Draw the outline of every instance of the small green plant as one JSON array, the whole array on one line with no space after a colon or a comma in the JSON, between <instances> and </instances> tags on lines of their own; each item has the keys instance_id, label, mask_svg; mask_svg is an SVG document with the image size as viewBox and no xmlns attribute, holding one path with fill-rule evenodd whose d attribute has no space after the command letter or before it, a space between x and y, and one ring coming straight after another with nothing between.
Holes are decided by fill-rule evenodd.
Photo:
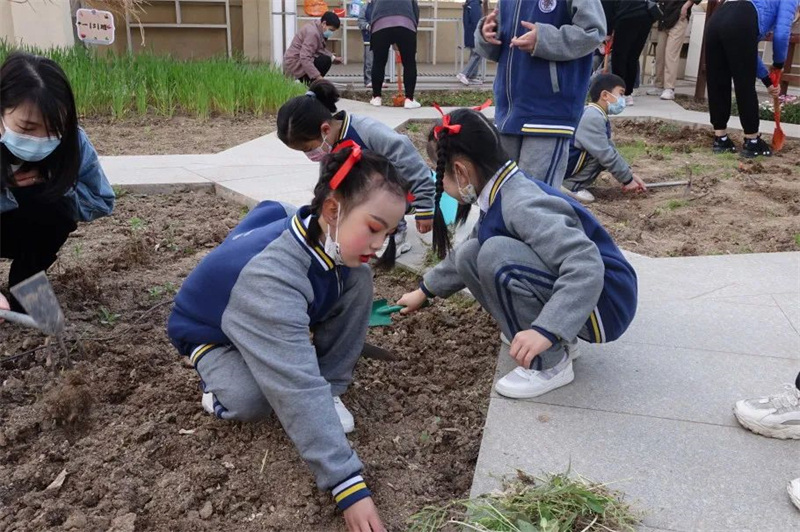
<instances>
[{"instance_id":1,"label":"small green plant","mask_svg":"<svg viewBox=\"0 0 800 532\"><path fill-rule=\"evenodd\" d=\"M794 240L797 246L800 247L800 233L798 233L794 235Z\"/></svg>"},{"instance_id":2,"label":"small green plant","mask_svg":"<svg viewBox=\"0 0 800 532\"><path fill-rule=\"evenodd\" d=\"M431 438L430 434L427 430L423 430L420 435L419 438L420 442L424 444L428 442Z\"/></svg>"},{"instance_id":3,"label":"small green plant","mask_svg":"<svg viewBox=\"0 0 800 532\"><path fill-rule=\"evenodd\" d=\"M636 140L636 141L620 143L618 146L618 150L622 156L629 164L634 162L637 159L647 155L648 148L645 142L641 140Z\"/></svg>"},{"instance_id":4,"label":"small green plant","mask_svg":"<svg viewBox=\"0 0 800 532\"><path fill-rule=\"evenodd\" d=\"M159 299L166 294L173 295L177 292L178 288L176 284L168 280L166 283L149 288L148 292L151 299Z\"/></svg>"},{"instance_id":5,"label":"small green plant","mask_svg":"<svg viewBox=\"0 0 800 532\"><path fill-rule=\"evenodd\" d=\"M419 123L413 122L411 122L407 124L407 130L413 133L418 133L421 129L421 127Z\"/></svg>"},{"instance_id":6,"label":"small green plant","mask_svg":"<svg viewBox=\"0 0 800 532\"><path fill-rule=\"evenodd\" d=\"M76 260L80 260L81 257L83 253L83 244L78 243L74 245L73 249L73 253Z\"/></svg>"},{"instance_id":7,"label":"small green plant","mask_svg":"<svg viewBox=\"0 0 800 532\"><path fill-rule=\"evenodd\" d=\"M98 310L99 321L103 325L110 326L114 326L120 317L120 314L112 312L107 307L101 306Z\"/></svg>"},{"instance_id":8,"label":"small green plant","mask_svg":"<svg viewBox=\"0 0 800 532\"><path fill-rule=\"evenodd\" d=\"M130 229L135 232L140 231L144 229L146 225L145 221L137 217L131 217L128 222Z\"/></svg>"},{"instance_id":9,"label":"small green plant","mask_svg":"<svg viewBox=\"0 0 800 532\"><path fill-rule=\"evenodd\" d=\"M550 475L543 478L535 478L518 471L518 477L514 482L507 483L503 492L485 495L475 499L454 501L440 507L427 507L409 518L409 532L434 532L446 530L452 525L475 532L562 532L585 531L633 531L640 518L621 498L619 494L610 490L604 485L589 481L581 477L573 478L566 474Z\"/></svg>"},{"instance_id":10,"label":"small green plant","mask_svg":"<svg viewBox=\"0 0 800 532\"><path fill-rule=\"evenodd\" d=\"M112 186L112 189L116 198L119 199L129 194L128 190L120 186L114 185L116 186Z\"/></svg>"},{"instance_id":11,"label":"small green plant","mask_svg":"<svg viewBox=\"0 0 800 532\"><path fill-rule=\"evenodd\" d=\"M687 200L673 199L668 201L665 205L665 209L669 211L673 211L686 206L689 204Z\"/></svg>"},{"instance_id":12,"label":"small green plant","mask_svg":"<svg viewBox=\"0 0 800 532\"><path fill-rule=\"evenodd\" d=\"M250 208L246 205L242 205L240 211L240 220L242 219L249 214L250 210Z\"/></svg>"}]
</instances>

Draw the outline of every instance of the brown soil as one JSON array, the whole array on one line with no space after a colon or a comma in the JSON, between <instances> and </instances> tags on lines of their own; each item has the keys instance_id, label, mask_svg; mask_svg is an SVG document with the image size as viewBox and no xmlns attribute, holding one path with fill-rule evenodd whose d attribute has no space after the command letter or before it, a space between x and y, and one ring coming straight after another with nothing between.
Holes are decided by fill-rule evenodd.
<instances>
[{"instance_id":1,"label":"brown soil","mask_svg":"<svg viewBox=\"0 0 800 532\"><path fill-rule=\"evenodd\" d=\"M169 118L154 116L137 117L115 120L110 117L86 117L81 119L81 123L99 154L108 156L125 155L204 154L210 154L222 151L270 133L276 129L276 115L255 116L247 115L234 117L219 116L203 120L194 117L176 116Z\"/></svg>"},{"instance_id":2,"label":"brown soil","mask_svg":"<svg viewBox=\"0 0 800 532\"><path fill-rule=\"evenodd\" d=\"M69 337L74 368L54 378L48 366L55 357L51 347L0 366L0 531L80 530L269 531L339 531L345 527L328 494L316 490L310 473L275 420L253 425L219 421L201 411L197 375L184 365L163 332L171 297L186 275L238 222L243 210L208 193L188 192L162 196L123 195L113 216L80 227L62 249L58 262L49 273L68 320ZM355 381L344 400L356 418L357 430L349 438L362 459L381 514L392 530L404 530L404 519L425 505L467 496L479 448L497 349L497 331L488 315L466 300L455 298L414 316L396 319L394 326L370 330L371 342L394 351L401 360L392 363L364 360L358 364ZM8 324L0 325L0 358L21 353L44 344L42 337ZM394 300L416 280L397 273L376 278L376 294ZM46 489L63 470L67 474L62 486ZM0 263L0 275L5 278L8 263Z\"/></svg>"},{"instance_id":3,"label":"brown soil","mask_svg":"<svg viewBox=\"0 0 800 532\"><path fill-rule=\"evenodd\" d=\"M598 200L588 207L610 232L620 246L630 251L653 257L789 251L800 251L800 142L788 138L782 151L770 158L747 160L733 155L715 156L709 151L714 135L709 128L683 126L665 121L639 121L622 119L613 121L613 134L617 146L628 152L633 171L649 183L691 179L691 186L654 189L646 194L623 194L619 184L605 172L591 190ZM406 126L405 131L427 160L425 145L431 122L415 122ZM740 135L733 134L737 146L744 142Z\"/></svg>"}]
</instances>

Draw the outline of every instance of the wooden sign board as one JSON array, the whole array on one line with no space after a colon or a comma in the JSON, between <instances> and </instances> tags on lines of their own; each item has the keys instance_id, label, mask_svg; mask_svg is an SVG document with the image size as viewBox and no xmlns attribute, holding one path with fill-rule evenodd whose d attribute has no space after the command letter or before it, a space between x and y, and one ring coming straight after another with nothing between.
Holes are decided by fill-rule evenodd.
<instances>
[{"instance_id":1,"label":"wooden sign board","mask_svg":"<svg viewBox=\"0 0 800 532\"><path fill-rule=\"evenodd\" d=\"M114 18L112 12L81 8L77 10L76 19L76 26L79 39L83 42L104 45L111 45L114 41L115 33Z\"/></svg>"}]
</instances>

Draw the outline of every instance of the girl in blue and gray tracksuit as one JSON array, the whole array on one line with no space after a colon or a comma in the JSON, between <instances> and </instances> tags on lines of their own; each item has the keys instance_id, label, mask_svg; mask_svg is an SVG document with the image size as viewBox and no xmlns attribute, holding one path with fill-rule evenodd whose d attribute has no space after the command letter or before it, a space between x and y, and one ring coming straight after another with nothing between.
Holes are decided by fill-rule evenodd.
<instances>
[{"instance_id":1,"label":"girl in blue and gray tracksuit","mask_svg":"<svg viewBox=\"0 0 800 532\"><path fill-rule=\"evenodd\" d=\"M361 472L362 464L344 434L354 429L354 419L338 398L349 386L365 340L373 295L371 270L364 265L396 227L405 210L407 185L388 161L379 155L348 147L324 158L312 203L299 209L267 200L252 210L219 246L206 256L187 278L178 293L168 323L168 335L180 354L189 358L202 380L204 409L224 420L259 421L274 412L303 459L308 463L320 488L330 490L338 507L343 510L350 530L383 530ZM390 266L395 256L387 251L377 265Z\"/></svg>"},{"instance_id":2,"label":"girl in blue and gray tracksuit","mask_svg":"<svg viewBox=\"0 0 800 532\"><path fill-rule=\"evenodd\" d=\"M731 112L731 80L734 86L739 115L745 137L741 152L744 157L768 156L772 154L769 145L759 136L759 100L754 84L755 78L760 79L773 97L778 96L779 88L770 77L770 73L782 71L787 54L792 25L800 0L729 0L716 10L709 19L706 31L706 54L709 109L711 122L716 134L711 150L716 153L737 151L727 132L727 125ZM771 69L767 69L758 53L758 42L764 39L769 32L773 32L773 61Z\"/></svg>"},{"instance_id":3,"label":"girl in blue and gray tracksuit","mask_svg":"<svg viewBox=\"0 0 800 532\"><path fill-rule=\"evenodd\" d=\"M483 57L499 63L494 86L495 118L506 152L529 175L558 189L561 185L566 167L570 141L581 117L589 83L593 50L604 41L606 33L605 15L600 0L500 0L496 10L480 21L475 32L476 51ZM524 24L535 24L535 46L528 40L533 34ZM483 34L493 32L497 35L487 41Z\"/></svg>"},{"instance_id":4,"label":"girl in blue and gray tracksuit","mask_svg":"<svg viewBox=\"0 0 800 532\"><path fill-rule=\"evenodd\" d=\"M280 108L277 118L278 137L288 148L304 152L311 161L318 160L342 142L352 140L364 149L375 152L387 158L409 182L413 198L410 202L408 214L414 214L417 229L421 234L431 231L433 220L434 183L431 178L430 169L409 138L373 118L349 114L344 111L337 112L336 104L341 96L335 86L327 80L319 80L311 84L306 95L292 98ZM393 238L400 253L408 251L411 247L407 239L406 225L403 220Z\"/></svg>"},{"instance_id":5,"label":"girl in blue and gray tracksuit","mask_svg":"<svg viewBox=\"0 0 800 532\"><path fill-rule=\"evenodd\" d=\"M630 325L637 307L637 279L634 271L603 227L584 207L545 184L528 178L504 151L497 131L483 115L471 110L458 110L444 117L444 122L433 129L429 145L437 166L437 192L445 191L460 201L458 220L464 222L471 206L477 203L481 215L468 239L448 252L441 263L424 275L419 289L406 295L397 302L412 312L429 298L450 296L466 287L495 319L506 337L511 339L510 353L521 366L497 382L496 389L502 395L517 398L535 397L573 381L572 354L577 337L594 344L618 339ZM442 257L450 246L448 230L440 216L438 197L433 239L434 250Z\"/></svg>"}]
</instances>

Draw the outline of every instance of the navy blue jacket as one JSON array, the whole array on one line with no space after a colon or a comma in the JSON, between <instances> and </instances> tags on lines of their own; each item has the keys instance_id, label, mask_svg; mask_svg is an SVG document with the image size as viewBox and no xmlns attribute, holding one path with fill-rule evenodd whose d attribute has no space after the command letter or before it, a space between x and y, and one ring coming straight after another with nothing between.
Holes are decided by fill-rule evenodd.
<instances>
[{"instance_id":1,"label":"navy blue jacket","mask_svg":"<svg viewBox=\"0 0 800 532\"><path fill-rule=\"evenodd\" d=\"M464 43L465 48L475 48L475 43L474 34L478 25L478 24L482 17L482 4L481 0L466 0L463 6Z\"/></svg>"}]
</instances>

